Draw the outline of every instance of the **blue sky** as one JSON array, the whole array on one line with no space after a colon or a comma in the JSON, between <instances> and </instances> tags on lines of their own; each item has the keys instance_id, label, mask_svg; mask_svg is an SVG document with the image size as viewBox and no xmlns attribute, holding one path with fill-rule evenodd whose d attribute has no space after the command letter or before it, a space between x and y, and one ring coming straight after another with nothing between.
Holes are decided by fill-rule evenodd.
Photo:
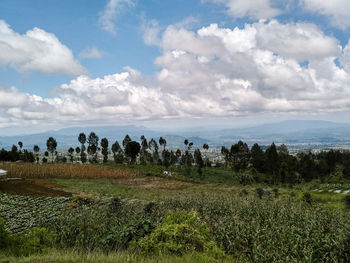
<instances>
[{"instance_id":1,"label":"blue sky","mask_svg":"<svg viewBox=\"0 0 350 263\"><path fill-rule=\"evenodd\" d=\"M140 0L51 0L1 0L0 5L0 107L0 127L20 132L80 125L128 124L157 125L201 124L209 122L221 124L267 122L271 120L303 118L344 121L349 112L350 100L350 61L349 35L350 31L350 2L346 0L328 2L317 0L195 0L188 1Z\"/></svg>"}]
</instances>

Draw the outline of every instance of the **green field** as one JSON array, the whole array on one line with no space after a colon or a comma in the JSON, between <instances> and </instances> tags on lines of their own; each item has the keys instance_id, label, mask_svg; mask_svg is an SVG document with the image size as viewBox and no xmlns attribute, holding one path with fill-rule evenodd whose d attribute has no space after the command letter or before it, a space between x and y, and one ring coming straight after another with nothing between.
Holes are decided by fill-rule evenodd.
<instances>
[{"instance_id":1,"label":"green field","mask_svg":"<svg viewBox=\"0 0 350 263\"><path fill-rule=\"evenodd\" d=\"M256 184L242 185L237 182L235 173L228 169L204 168L204 178L199 178L194 169L187 170L174 167L170 169L160 166L135 166L107 164L110 169L126 170L137 175L132 177L87 179L81 178L46 178L47 182L63 191L73 193L72 197L35 197L6 194L0 194L0 214L6 221L6 231L10 244L0 252L0 262L177 262L347 262L350 257L350 209L346 209L345 195L327 191L317 192L312 190L327 187L316 181L294 185L280 185ZM52 239L45 240L39 232L27 232L34 227L40 227L52 234ZM163 174L165 170L172 172L171 176ZM177 218L190 218L177 222Z\"/></svg>"}]
</instances>

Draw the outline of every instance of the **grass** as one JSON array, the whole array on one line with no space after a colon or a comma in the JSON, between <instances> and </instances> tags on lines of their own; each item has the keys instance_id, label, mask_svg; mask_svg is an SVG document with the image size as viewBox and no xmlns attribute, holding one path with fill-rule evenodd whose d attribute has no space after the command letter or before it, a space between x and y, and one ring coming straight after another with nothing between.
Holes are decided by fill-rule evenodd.
<instances>
[{"instance_id":1,"label":"grass","mask_svg":"<svg viewBox=\"0 0 350 263\"><path fill-rule=\"evenodd\" d=\"M79 253L74 251L60 250L53 250L41 255L36 255L25 257L9 257L0 254L0 263L94 263L98 262L109 263L123 263L127 262L138 263L155 263L153 262L162 263L207 263L216 262L200 254L190 254L180 257L167 255L154 257L149 256L145 257L125 252L111 253L107 254L95 252L85 253ZM224 260L219 261L223 263L228 262L238 262L232 259L228 258Z\"/></svg>"},{"instance_id":2,"label":"grass","mask_svg":"<svg viewBox=\"0 0 350 263\"><path fill-rule=\"evenodd\" d=\"M124 184L118 180L98 179L61 179L57 178L55 179L50 179L50 181L59 185L63 186L66 190L78 193L82 192L93 195L97 195L118 196L122 198L148 200L162 200L181 195L184 196L196 195L204 193L224 193L231 194L240 192L240 187L234 186L227 186L211 184L194 184L189 186L183 187L182 182L179 182L179 187L171 189L164 188L166 185L166 181L160 186L147 184L147 188L140 185L132 185L132 183Z\"/></svg>"}]
</instances>

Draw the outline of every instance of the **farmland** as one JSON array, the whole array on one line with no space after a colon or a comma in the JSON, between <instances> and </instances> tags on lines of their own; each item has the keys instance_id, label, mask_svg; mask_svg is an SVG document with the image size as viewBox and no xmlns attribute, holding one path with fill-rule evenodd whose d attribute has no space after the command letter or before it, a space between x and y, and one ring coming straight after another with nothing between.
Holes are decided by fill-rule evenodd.
<instances>
[{"instance_id":1,"label":"farmland","mask_svg":"<svg viewBox=\"0 0 350 263\"><path fill-rule=\"evenodd\" d=\"M45 249L32 248L31 253L14 256L9 252L3 253L4 262L90 262L98 261L111 262L152 262L156 259L163 262L285 262L286 258L291 262L345 262L349 258L350 212L345 206L344 195L331 192L316 192L311 190L318 186L325 189L326 185L315 182L293 186L259 184L241 185L234 180L234 174L228 170L209 168L204 170L206 180L200 181L194 174L190 176L180 169L171 168L172 176L164 175L165 167L159 166L96 165L52 164L33 164L14 163L0 165L0 169L8 169L10 177L25 177L23 183L28 182L42 186L53 192L58 191L55 195L51 196L30 193L25 194L4 193L0 194L0 214L6 221L6 231L14 236L30 236L27 231L36 227L43 228L55 233L53 241L48 242ZM143 244L152 244L157 232L167 236L172 228L176 229L181 226L168 217L175 213L175 218L192 218L183 226L189 231L196 230L190 240L185 236L181 236L187 247L182 247L181 243L159 243L161 247L148 246L147 251ZM193 238L202 244L190 248ZM310 193L310 200L305 199L305 193ZM174 233L167 238L168 242L172 240ZM168 244L174 246L169 250ZM209 249L214 244L214 250ZM39 170L37 177L34 173ZM80 172L75 176L74 172Z\"/></svg>"}]
</instances>

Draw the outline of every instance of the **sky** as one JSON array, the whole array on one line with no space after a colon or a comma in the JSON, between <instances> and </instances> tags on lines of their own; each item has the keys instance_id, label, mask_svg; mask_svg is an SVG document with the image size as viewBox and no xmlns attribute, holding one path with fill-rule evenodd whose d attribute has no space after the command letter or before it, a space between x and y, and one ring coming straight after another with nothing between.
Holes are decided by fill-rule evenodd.
<instances>
[{"instance_id":1,"label":"sky","mask_svg":"<svg viewBox=\"0 0 350 263\"><path fill-rule=\"evenodd\" d=\"M152 127L211 126L237 126L291 119L315 119L350 122L350 0L184 0L30 0L0 0L0 134L20 134L74 126L111 125L133 124Z\"/></svg>"}]
</instances>

